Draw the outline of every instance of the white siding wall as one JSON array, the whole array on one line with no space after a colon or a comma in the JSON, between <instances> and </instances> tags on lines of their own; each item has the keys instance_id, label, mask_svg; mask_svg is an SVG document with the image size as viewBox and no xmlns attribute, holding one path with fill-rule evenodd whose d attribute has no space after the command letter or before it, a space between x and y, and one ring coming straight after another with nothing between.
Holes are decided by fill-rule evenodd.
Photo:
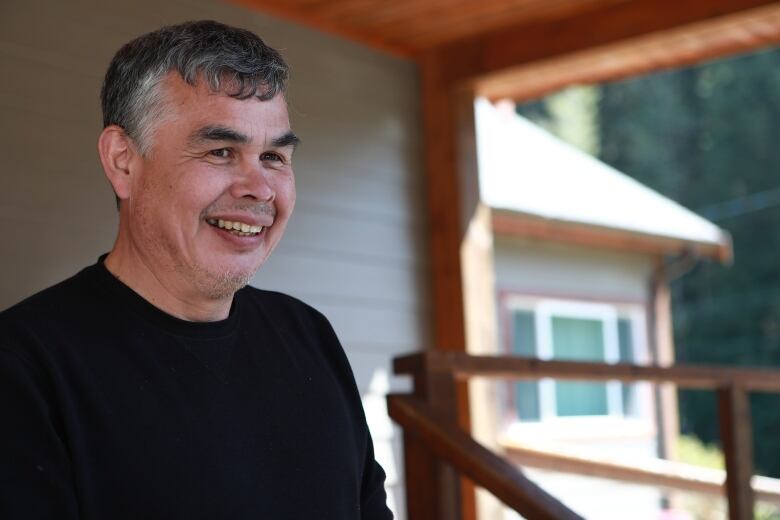
<instances>
[{"instance_id":1,"label":"white siding wall","mask_svg":"<svg viewBox=\"0 0 780 520\"><path fill-rule=\"evenodd\" d=\"M73 273L110 248L117 225L113 197L98 164L95 141L100 130L99 91L103 73L115 50L129 39L164 24L199 18L212 18L254 30L283 53L293 69L289 97L293 129L304 139L295 160L298 191L297 207L283 242L252 283L258 286L288 292L318 307L331 319L352 362L366 405L379 455L390 474L390 490L399 506L403 504L399 443L384 411L383 392L405 386L390 376L390 359L399 353L417 350L429 343L429 305L425 291L427 272L416 70L412 65L346 41L215 0L117 1L3 0L0 4L0 133L3 154L0 170L0 232L4 238L0 258L0 309Z\"/></svg>"},{"instance_id":2,"label":"white siding wall","mask_svg":"<svg viewBox=\"0 0 780 520\"><path fill-rule=\"evenodd\" d=\"M507 237L496 237L495 247L496 284L499 291L515 290L546 295L599 298L606 300L646 302L648 297L648 283L653 265L650 257L640 254L617 252Z\"/></svg>"}]
</instances>

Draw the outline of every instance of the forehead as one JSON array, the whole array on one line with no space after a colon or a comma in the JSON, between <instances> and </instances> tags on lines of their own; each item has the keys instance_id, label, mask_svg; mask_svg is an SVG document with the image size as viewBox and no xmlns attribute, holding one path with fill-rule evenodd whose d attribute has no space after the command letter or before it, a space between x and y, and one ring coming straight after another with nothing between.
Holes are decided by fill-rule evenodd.
<instances>
[{"instance_id":1,"label":"forehead","mask_svg":"<svg viewBox=\"0 0 780 520\"><path fill-rule=\"evenodd\" d=\"M180 129L211 125L217 125L236 129L254 138L263 138L270 134L284 133L290 129L289 117L286 100L281 93L269 100L262 101L255 97L240 99L229 96L223 91L214 91L203 81L199 81L194 85L187 84L177 73L169 73L163 82L165 100L167 107L166 126Z\"/></svg>"}]
</instances>

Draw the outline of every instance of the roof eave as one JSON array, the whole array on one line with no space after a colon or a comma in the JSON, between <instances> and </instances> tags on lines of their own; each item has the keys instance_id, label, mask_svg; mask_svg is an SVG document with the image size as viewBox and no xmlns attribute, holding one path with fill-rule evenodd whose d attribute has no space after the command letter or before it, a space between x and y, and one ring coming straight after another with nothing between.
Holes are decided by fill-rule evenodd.
<instances>
[{"instance_id":1,"label":"roof eave","mask_svg":"<svg viewBox=\"0 0 780 520\"><path fill-rule=\"evenodd\" d=\"M733 259L733 250L730 234L721 230L720 240L716 242L692 240L677 237L654 235L631 230L594 225L585 223L554 219L498 208L491 208L492 230L497 235L519 237L596 248L617 250L659 256L666 255L691 254L697 257L716 261L728 265Z\"/></svg>"}]
</instances>

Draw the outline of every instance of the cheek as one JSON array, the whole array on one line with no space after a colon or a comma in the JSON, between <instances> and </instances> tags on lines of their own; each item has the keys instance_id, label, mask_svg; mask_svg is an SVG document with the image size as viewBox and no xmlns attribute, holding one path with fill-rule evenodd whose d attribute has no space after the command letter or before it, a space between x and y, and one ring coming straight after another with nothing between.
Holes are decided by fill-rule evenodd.
<instances>
[{"instance_id":1,"label":"cheek","mask_svg":"<svg viewBox=\"0 0 780 520\"><path fill-rule=\"evenodd\" d=\"M296 198L296 190L294 177L290 176L276 186L277 202L281 209L285 210L289 214L292 210L294 206Z\"/></svg>"}]
</instances>

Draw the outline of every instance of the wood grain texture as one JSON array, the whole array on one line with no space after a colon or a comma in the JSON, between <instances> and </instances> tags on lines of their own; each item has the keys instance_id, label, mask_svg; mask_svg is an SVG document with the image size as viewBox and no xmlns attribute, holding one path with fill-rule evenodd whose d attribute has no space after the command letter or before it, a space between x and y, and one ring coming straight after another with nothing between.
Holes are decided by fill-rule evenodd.
<instances>
[{"instance_id":1,"label":"wood grain texture","mask_svg":"<svg viewBox=\"0 0 780 520\"><path fill-rule=\"evenodd\" d=\"M442 71L438 62L433 58L423 62L422 70L423 120L424 129L426 185L429 235L429 252L432 269L431 283L434 317L434 347L439 350L465 352L466 344L460 254L463 232L460 225L460 197L457 171L458 163L456 141L455 93L452 88L442 84L440 80Z\"/></svg>"},{"instance_id":2,"label":"wood grain texture","mask_svg":"<svg viewBox=\"0 0 780 520\"><path fill-rule=\"evenodd\" d=\"M728 16L692 23L679 27L575 52L557 58L537 60L525 66L514 66L478 81L476 89L480 95L493 99L511 99L519 101L537 98L573 84L588 84L619 80L657 71L694 65L700 62L758 49L780 42L780 4L776 3L747 10Z\"/></svg>"},{"instance_id":3,"label":"wood grain texture","mask_svg":"<svg viewBox=\"0 0 780 520\"><path fill-rule=\"evenodd\" d=\"M431 278L430 287L432 299L434 348L441 351L465 352L467 348L463 279L460 254L464 235L460 220L461 208L461 198L459 174L457 111L458 93L452 86L441 83L442 70L436 57L432 55L421 62L426 184L429 234L429 255L431 263ZM455 409L459 423L466 431L470 431L471 418L469 396L467 383L461 381L456 387ZM465 520L471 520L476 517L473 485L465 480L460 482L461 514Z\"/></svg>"},{"instance_id":4,"label":"wood grain texture","mask_svg":"<svg viewBox=\"0 0 780 520\"><path fill-rule=\"evenodd\" d=\"M462 378L481 376L499 378L524 379L536 379L544 377L569 380L607 381L612 380L627 382L647 381L652 382L670 382L686 388L713 389L734 385L749 391L780 392L780 371L756 368L730 368L695 365L678 365L667 367L636 365L622 363L610 364L591 362L556 361L516 356L473 356L461 353L427 351L421 353L398 357L393 360L395 374L407 374L422 362L430 370L440 372L451 372Z\"/></svg>"},{"instance_id":5,"label":"wood grain texture","mask_svg":"<svg viewBox=\"0 0 780 520\"><path fill-rule=\"evenodd\" d=\"M608 457L583 453L579 448L573 449L567 446L543 446L506 439L505 444L509 458L520 466L537 468L626 482L638 483L671 489L725 496L726 471L700 467L663 459L639 459L628 462L615 460ZM774 503L780 503L780 480L764 477L754 477L752 487L757 499Z\"/></svg>"},{"instance_id":6,"label":"wood grain texture","mask_svg":"<svg viewBox=\"0 0 780 520\"><path fill-rule=\"evenodd\" d=\"M611 4L622 3L629 0L483 0L478 2L469 0L400 0L393 2L384 2L380 0L337 0L333 1L289 0L283 3L273 0L231 0L237 3L289 19L301 24L346 37L394 54L410 56L418 55L436 45L474 36L499 29L536 22L561 19Z\"/></svg>"},{"instance_id":7,"label":"wood grain texture","mask_svg":"<svg viewBox=\"0 0 780 520\"><path fill-rule=\"evenodd\" d=\"M421 58L429 51L439 50L453 68L450 77L452 81L471 79L520 64L595 47L700 21L740 12L747 9L777 3L770 0L690 0L682 3L660 2L656 0L486 0L477 2L465 0L400 0L392 3L379 0L333 0L329 1L291 0L283 3L273 0L230 0L246 6L292 20L298 23L347 38L398 56ZM460 60L465 55L473 59Z\"/></svg>"},{"instance_id":8,"label":"wood grain texture","mask_svg":"<svg viewBox=\"0 0 780 520\"><path fill-rule=\"evenodd\" d=\"M746 389L741 385L729 385L718 389L718 408L722 447L724 455L727 474L725 484L728 500L729 520L753 520L754 494L751 485L751 478L753 474L752 430L750 415L750 407Z\"/></svg>"},{"instance_id":9,"label":"wood grain texture","mask_svg":"<svg viewBox=\"0 0 780 520\"><path fill-rule=\"evenodd\" d=\"M463 353L430 351L394 359L394 369L397 374L412 373L418 380L453 377L464 379L478 376L518 379L538 379L546 377L557 379L599 381L649 381L657 383L674 383L681 387L717 390L721 437L726 463L725 486L729 504L729 519L746 520L753 518L754 492L751 482L753 475L752 429L748 397L748 391L780 392L780 379L776 370L690 366L673 366L667 367L577 362L550 361L514 356L473 356ZM502 464L509 464L475 442L449 417L427 404L418 397L393 395L388 397L389 410L392 418L426 444L431 451L489 490L508 505L529 518L548 518L548 507L564 507L553 498L526 487L521 474L510 475ZM632 472L626 468L608 464L592 464L561 455L556 456L540 454L525 449L524 458L556 469L649 483L653 481L661 485L710 488L714 482L662 472Z\"/></svg>"},{"instance_id":10,"label":"wood grain texture","mask_svg":"<svg viewBox=\"0 0 780 520\"><path fill-rule=\"evenodd\" d=\"M407 431L413 432L417 439L423 443L427 449L437 457L447 462L459 471L492 493L503 502L529 520L572 520L582 518L572 511L522 474L514 465L481 446L453 422L419 399L410 396L390 395L388 399L388 408L391 417Z\"/></svg>"},{"instance_id":11,"label":"wood grain texture","mask_svg":"<svg viewBox=\"0 0 780 520\"><path fill-rule=\"evenodd\" d=\"M777 3L769 0L694 0L675 4L673 8L660 8L657 0L632 0L589 11L578 16L572 16L559 20L513 27L437 47L445 70L449 72L444 82L473 81L491 73L502 71L512 67L568 54L687 25L693 23L741 12L745 10Z\"/></svg>"}]
</instances>

